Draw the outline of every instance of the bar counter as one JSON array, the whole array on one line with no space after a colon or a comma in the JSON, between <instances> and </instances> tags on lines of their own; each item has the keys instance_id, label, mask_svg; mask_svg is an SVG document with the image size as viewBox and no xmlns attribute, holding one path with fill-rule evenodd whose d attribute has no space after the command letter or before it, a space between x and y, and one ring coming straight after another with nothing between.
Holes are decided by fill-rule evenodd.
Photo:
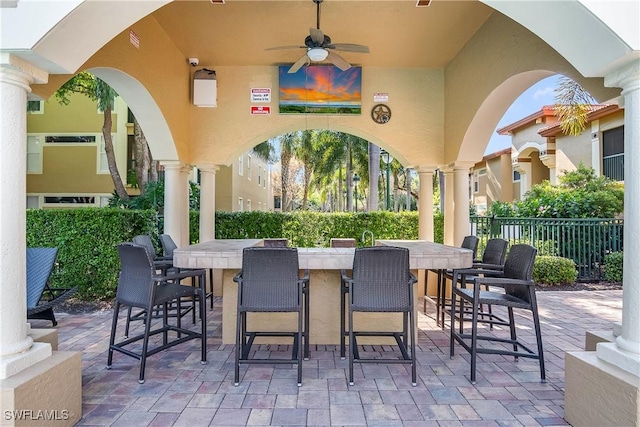
<instances>
[{"instance_id":1,"label":"bar counter","mask_svg":"<svg viewBox=\"0 0 640 427\"><path fill-rule=\"evenodd\" d=\"M353 264L354 248L298 248L300 269L310 269L310 344L338 345L340 336L339 314L340 308L340 269L349 270ZM232 279L242 266L242 251L245 247L262 246L263 241L259 239L220 239L176 249L174 253L174 265L183 268L202 268L222 270L222 286L223 306L222 321L223 325L222 340L224 344L235 344L235 327L237 299L237 285ZM415 270L461 268L470 267L472 263L472 251L422 240L377 240L376 245L408 247L410 255L410 269ZM288 330L289 325L295 324L295 315L287 314L270 313L255 315L252 325L259 324L262 330ZM363 313L356 320L359 324L358 329L385 330L383 325L391 325L395 328L400 317L392 314ZM419 300L419 292L415 291L416 306ZM369 344L377 343L373 336ZM367 343L363 338L363 344Z\"/></svg>"}]
</instances>

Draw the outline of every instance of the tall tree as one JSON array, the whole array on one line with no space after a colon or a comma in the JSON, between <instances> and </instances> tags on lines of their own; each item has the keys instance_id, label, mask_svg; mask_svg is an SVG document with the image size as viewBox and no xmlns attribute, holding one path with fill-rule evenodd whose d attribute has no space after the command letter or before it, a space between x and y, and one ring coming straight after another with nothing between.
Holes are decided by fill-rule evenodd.
<instances>
[{"instance_id":1,"label":"tall tree","mask_svg":"<svg viewBox=\"0 0 640 427\"><path fill-rule=\"evenodd\" d=\"M113 143L111 136L112 124L112 112L117 94L115 90L102 80L88 72L81 72L73 77L60 87L56 92L56 97L61 104L66 105L70 103L69 95L72 93L79 93L84 95L97 102L98 107L103 113L103 121L102 132L105 143L105 150L108 166L117 196L121 199L128 199L129 197L124 184L117 167Z\"/></svg>"},{"instance_id":2,"label":"tall tree","mask_svg":"<svg viewBox=\"0 0 640 427\"><path fill-rule=\"evenodd\" d=\"M290 164L295 150L296 138L296 133L294 132L283 134L280 140L280 147L281 151L280 153L281 175L281 201L282 211L286 211L291 210L292 206L290 182Z\"/></svg>"},{"instance_id":3,"label":"tall tree","mask_svg":"<svg viewBox=\"0 0 640 427\"><path fill-rule=\"evenodd\" d=\"M367 209L369 211L377 211L379 208L379 187L378 189L380 170L380 154L381 150L379 146L369 142L368 147L368 169L369 185Z\"/></svg>"},{"instance_id":4,"label":"tall tree","mask_svg":"<svg viewBox=\"0 0 640 427\"><path fill-rule=\"evenodd\" d=\"M303 181L303 190L302 211L307 209L308 194L316 156L316 151L314 143L315 137L315 133L310 130L305 130L300 133L299 143L296 147L296 156L302 163L304 168Z\"/></svg>"},{"instance_id":5,"label":"tall tree","mask_svg":"<svg viewBox=\"0 0 640 427\"><path fill-rule=\"evenodd\" d=\"M138 186L141 192L144 192L146 185L152 178L153 162L146 138L137 120L134 115L133 121L134 127L135 153L135 158L136 174ZM155 176L157 181L157 165Z\"/></svg>"}]
</instances>

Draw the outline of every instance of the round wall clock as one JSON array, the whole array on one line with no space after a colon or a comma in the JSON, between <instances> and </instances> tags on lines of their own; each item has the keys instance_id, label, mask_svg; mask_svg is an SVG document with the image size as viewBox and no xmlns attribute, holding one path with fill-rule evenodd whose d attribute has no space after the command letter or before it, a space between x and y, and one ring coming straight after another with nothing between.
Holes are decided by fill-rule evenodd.
<instances>
[{"instance_id":1,"label":"round wall clock","mask_svg":"<svg viewBox=\"0 0 640 427\"><path fill-rule=\"evenodd\" d=\"M387 123L391 117L391 110L387 105L383 104L378 104L373 107L371 113L371 117L376 123L383 124Z\"/></svg>"}]
</instances>

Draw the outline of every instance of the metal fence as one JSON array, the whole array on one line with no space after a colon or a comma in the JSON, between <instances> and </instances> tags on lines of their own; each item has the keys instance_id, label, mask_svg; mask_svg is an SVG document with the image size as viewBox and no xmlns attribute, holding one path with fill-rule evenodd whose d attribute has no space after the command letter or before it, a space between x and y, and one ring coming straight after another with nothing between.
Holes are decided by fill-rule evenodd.
<instances>
[{"instance_id":1,"label":"metal fence","mask_svg":"<svg viewBox=\"0 0 640 427\"><path fill-rule=\"evenodd\" d=\"M578 280L585 281L592 281L604 279L604 258L607 254L623 250L623 219L564 219L542 218L516 218L472 216L470 220L471 224L471 234L475 235L480 238L481 246L490 238L503 238L512 244L521 243L529 244L537 248L539 255L553 255L573 259L576 264L578 272Z\"/></svg>"}]
</instances>

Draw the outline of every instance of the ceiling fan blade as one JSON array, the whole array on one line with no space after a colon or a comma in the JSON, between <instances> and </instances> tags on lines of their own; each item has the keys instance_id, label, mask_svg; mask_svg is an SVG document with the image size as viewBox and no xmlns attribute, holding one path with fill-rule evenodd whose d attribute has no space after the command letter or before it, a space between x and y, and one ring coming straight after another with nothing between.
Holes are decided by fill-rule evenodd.
<instances>
[{"instance_id":1,"label":"ceiling fan blade","mask_svg":"<svg viewBox=\"0 0 640 427\"><path fill-rule=\"evenodd\" d=\"M324 35L322 31L320 29L310 28L310 34L312 41L318 45L319 46L323 44L324 40Z\"/></svg>"},{"instance_id":2,"label":"ceiling fan blade","mask_svg":"<svg viewBox=\"0 0 640 427\"><path fill-rule=\"evenodd\" d=\"M339 55L334 52L330 51L327 57L327 60L334 64L334 65L340 69L340 70L345 71L352 67L350 63L349 63L343 58Z\"/></svg>"},{"instance_id":3,"label":"ceiling fan blade","mask_svg":"<svg viewBox=\"0 0 640 427\"><path fill-rule=\"evenodd\" d=\"M274 50L292 49L297 48L302 48L307 49L307 47L306 46L294 45L290 45L288 46L283 46L273 47L265 49L265 51Z\"/></svg>"},{"instance_id":4,"label":"ceiling fan blade","mask_svg":"<svg viewBox=\"0 0 640 427\"><path fill-rule=\"evenodd\" d=\"M362 53L370 53L368 46L361 45L357 44L341 43L335 43L324 47L331 49L335 49L337 51L353 52Z\"/></svg>"},{"instance_id":5,"label":"ceiling fan blade","mask_svg":"<svg viewBox=\"0 0 640 427\"><path fill-rule=\"evenodd\" d=\"M304 65L308 63L309 59L306 54L305 54L292 65L288 71L289 74L295 73Z\"/></svg>"}]
</instances>

